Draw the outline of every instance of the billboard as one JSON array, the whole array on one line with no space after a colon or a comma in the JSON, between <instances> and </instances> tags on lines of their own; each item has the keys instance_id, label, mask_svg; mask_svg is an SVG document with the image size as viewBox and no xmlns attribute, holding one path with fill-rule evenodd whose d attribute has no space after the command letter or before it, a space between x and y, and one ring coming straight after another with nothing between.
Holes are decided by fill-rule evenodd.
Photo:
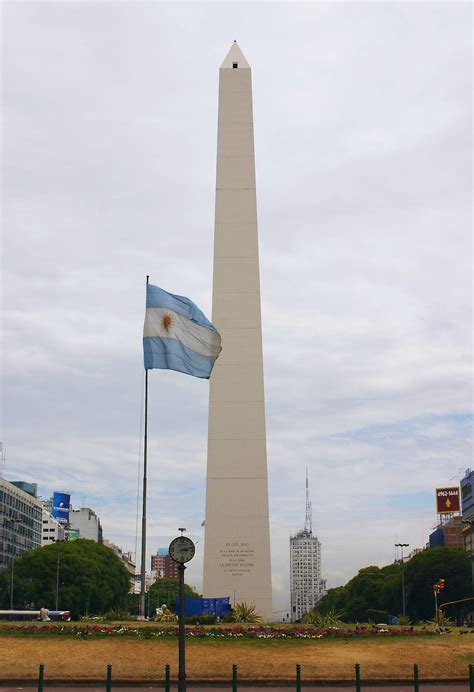
<instances>
[{"instance_id":1,"label":"billboard","mask_svg":"<svg viewBox=\"0 0 474 692\"><path fill-rule=\"evenodd\" d=\"M80 530L76 530L70 529L67 533L67 540L71 541L78 540L80 537Z\"/></svg>"},{"instance_id":2,"label":"billboard","mask_svg":"<svg viewBox=\"0 0 474 692\"><path fill-rule=\"evenodd\" d=\"M59 523L66 524L69 522L70 494L63 493L57 492L53 492L53 505L51 514Z\"/></svg>"},{"instance_id":3,"label":"billboard","mask_svg":"<svg viewBox=\"0 0 474 692\"><path fill-rule=\"evenodd\" d=\"M454 487L438 488L436 490L436 510L438 514L443 514L456 512L460 512L460 503L459 486Z\"/></svg>"}]
</instances>

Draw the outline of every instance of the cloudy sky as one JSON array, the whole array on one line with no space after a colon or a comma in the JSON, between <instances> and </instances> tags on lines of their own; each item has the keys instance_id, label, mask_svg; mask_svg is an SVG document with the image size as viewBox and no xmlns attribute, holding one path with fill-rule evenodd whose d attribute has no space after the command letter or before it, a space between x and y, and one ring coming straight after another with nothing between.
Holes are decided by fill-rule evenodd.
<instances>
[{"instance_id":1,"label":"cloudy sky","mask_svg":"<svg viewBox=\"0 0 474 692\"><path fill-rule=\"evenodd\" d=\"M434 487L457 482L471 462L471 56L471 5L462 2L302 3L15 2L3 2L3 443L6 449L5 478L37 481L43 498L55 490L71 491L74 506L90 506L99 512L106 537L128 550L136 550L137 487L141 442L143 385L142 338L145 276L167 290L191 297L210 317L211 304L218 68L235 38L252 66L253 80L274 597L274 610L287 609L289 535L303 525L305 467L310 477L314 529L323 544L323 571L331 587L345 582L362 566L392 562L396 541L422 546L435 522ZM153 371L150 375L149 553L168 543L182 525L199 544L186 578L199 589L201 585L207 430L208 383L173 372Z\"/></svg>"}]
</instances>

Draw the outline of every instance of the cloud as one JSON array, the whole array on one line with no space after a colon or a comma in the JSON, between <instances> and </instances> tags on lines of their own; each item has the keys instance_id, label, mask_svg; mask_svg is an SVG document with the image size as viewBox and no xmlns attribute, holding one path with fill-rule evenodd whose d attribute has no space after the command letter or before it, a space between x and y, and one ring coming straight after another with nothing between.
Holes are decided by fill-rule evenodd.
<instances>
[{"instance_id":1,"label":"cloud","mask_svg":"<svg viewBox=\"0 0 474 692\"><path fill-rule=\"evenodd\" d=\"M289 537L304 521L304 472L309 467L315 529L323 544L323 569L332 587L351 577L362 565L392 561L394 537L420 547L436 518L429 494L463 468L471 457L471 145L470 6L462 3L376 4L302 3L228 4L72 3L7 3L4 8L3 317L3 438L7 451L6 477L37 481L45 497L54 489L71 489L74 504L98 508L106 535L127 550L134 550L143 384L141 349L145 275L169 290L190 296L210 316L215 169L218 65L236 37L253 67L254 104L273 569L276 611L287 608ZM183 522L202 547L207 435L207 384L171 373L151 373L149 553L167 542ZM187 574L199 588L202 563L200 548Z\"/></svg>"}]
</instances>

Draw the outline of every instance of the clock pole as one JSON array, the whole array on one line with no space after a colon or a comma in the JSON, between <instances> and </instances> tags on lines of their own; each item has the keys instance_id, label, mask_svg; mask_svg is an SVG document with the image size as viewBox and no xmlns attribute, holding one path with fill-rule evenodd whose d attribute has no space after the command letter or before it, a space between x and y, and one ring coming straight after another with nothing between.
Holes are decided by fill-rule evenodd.
<instances>
[{"instance_id":1,"label":"clock pole","mask_svg":"<svg viewBox=\"0 0 474 692\"><path fill-rule=\"evenodd\" d=\"M178 565L179 597L178 629L179 635L178 679L178 692L186 692L185 650L185 594L184 581L185 563L191 560L195 553L195 546L192 540L182 534L187 530L184 528L178 528L182 535L172 540L170 544L169 549L169 555Z\"/></svg>"},{"instance_id":2,"label":"clock pole","mask_svg":"<svg viewBox=\"0 0 474 692\"><path fill-rule=\"evenodd\" d=\"M178 692L186 692L185 650L185 603L184 580L184 575L186 567L184 563L178 563L179 589L179 646L178 669Z\"/></svg>"}]
</instances>

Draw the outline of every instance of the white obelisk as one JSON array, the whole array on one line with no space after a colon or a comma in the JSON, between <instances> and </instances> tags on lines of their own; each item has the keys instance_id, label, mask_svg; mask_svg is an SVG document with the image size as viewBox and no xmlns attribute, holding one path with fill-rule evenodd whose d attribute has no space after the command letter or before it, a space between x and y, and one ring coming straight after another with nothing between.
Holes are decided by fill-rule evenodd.
<instances>
[{"instance_id":1,"label":"white obelisk","mask_svg":"<svg viewBox=\"0 0 474 692\"><path fill-rule=\"evenodd\" d=\"M271 573L262 343L252 101L251 68L235 41L220 68L219 94L213 297L213 323L221 334L223 349L211 377L210 388L203 597L231 597L231 602L255 605L258 613L268 621L272 616Z\"/></svg>"}]
</instances>

